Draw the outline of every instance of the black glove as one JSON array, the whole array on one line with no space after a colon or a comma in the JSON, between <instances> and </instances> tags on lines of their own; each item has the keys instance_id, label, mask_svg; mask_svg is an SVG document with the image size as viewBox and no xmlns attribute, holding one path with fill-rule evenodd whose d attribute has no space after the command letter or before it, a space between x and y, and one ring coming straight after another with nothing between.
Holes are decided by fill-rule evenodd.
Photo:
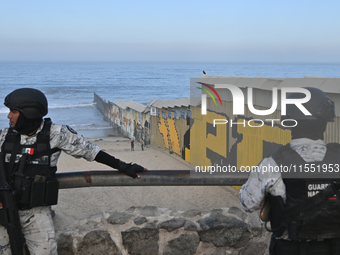
<instances>
[{"instance_id":1,"label":"black glove","mask_svg":"<svg viewBox=\"0 0 340 255\"><path fill-rule=\"evenodd\" d=\"M128 164L102 151L98 151L100 152L96 155L95 159L97 162L105 164L113 168L117 169L122 173L123 173L133 178L137 178L137 172L141 172L146 171L148 170L139 165L130 163Z\"/></svg>"},{"instance_id":2,"label":"black glove","mask_svg":"<svg viewBox=\"0 0 340 255\"><path fill-rule=\"evenodd\" d=\"M139 165L134 163L134 164L129 163L129 164L126 163L122 161L120 161L120 166L118 170L119 170L119 172L123 173L135 179L136 177L137 179L137 172L143 172L145 168Z\"/></svg>"}]
</instances>

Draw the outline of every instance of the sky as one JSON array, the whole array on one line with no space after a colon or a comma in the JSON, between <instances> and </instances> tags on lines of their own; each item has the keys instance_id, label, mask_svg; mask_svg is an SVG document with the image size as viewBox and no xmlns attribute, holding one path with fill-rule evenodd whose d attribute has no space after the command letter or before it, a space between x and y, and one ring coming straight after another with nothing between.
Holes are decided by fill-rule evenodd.
<instances>
[{"instance_id":1,"label":"sky","mask_svg":"<svg viewBox=\"0 0 340 255\"><path fill-rule=\"evenodd\" d=\"M264 0L250 1L240 0L180 1L176 0L151 1L77 0L39 1L35 0L21 1L0 1L0 61L181 61L190 62L194 61L227 62L340 62L340 0L312 1L287 0L283 1Z\"/></svg>"}]
</instances>

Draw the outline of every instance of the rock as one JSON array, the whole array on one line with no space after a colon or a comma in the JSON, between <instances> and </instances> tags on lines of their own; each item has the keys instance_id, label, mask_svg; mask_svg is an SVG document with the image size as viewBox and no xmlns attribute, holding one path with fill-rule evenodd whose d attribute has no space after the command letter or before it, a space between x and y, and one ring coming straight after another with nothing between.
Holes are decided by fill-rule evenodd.
<instances>
[{"instance_id":1,"label":"rock","mask_svg":"<svg viewBox=\"0 0 340 255\"><path fill-rule=\"evenodd\" d=\"M259 214L258 212L254 212L250 214L249 215L247 222L249 226L250 232L255 236L259 236L257 235L261 234L263 227L264 226L260 219Z\"/></svg>"},{"instance_id":2,"label":"rock","mask_svg":"<svg viewBox=\"0 0 340 255\"><path fill-rule=\"evenodd\" d=\"M212 229L200 231L198 231L201 241L205 242L209 242L213 244L214 246L219 247L225 247L229 246L230 247L234 246L237 242L242 237L243 233L246 229L234 228L215 228L217 229Z\"/></svg>"},{"instance_id":3,"label":"rock","mask_svg":"<svg viewBox=\"0 0 340 255\"><path fill-rule=\"evenodd\" d=\"M222 215L223 210L221 209L215 209L210 212L210 217L214 217L218 215Z\"/></svg>"},{"instance_id":4,"label":"rock","mask_svg":"<svg viewBox=\"0 0 340 255\"><path fill-rule=\"evenodd\" d=\"M163 255L190 255L195 254L199 243L199 237L195 234L182 234L177 238L169 241L167 246L164 248Z\"/></svg>"},{"instance_id":5,"label":"rock","mask_svg":"<svg viewBox=\"0 0 340 255\"><path fill-rule=\"evenodd\" d=\"M183 218L173 218L173 219L165 221L159 224L158 223L158 228L165 229L169 232L172 232L174 230L184 226L186 220Z\"/></svg>"},{"instance_id":6,"label":"rock","mask_svg":"<svg viewBox=\"0 0 340 255\"><path fill-rule=\"evenodd\" d=\"M75 254L73 248L73 239L72 235L63 234L63 233L58 237L57 244L57 251L59 255L73 255Z\"/></svg>"},{"instance_id":7,"label":"rock","mask_svg":"<svg viewBox=\"0 0 340 255\"><path fill-rule=\"evenodd\" d=\"M147 223L145 226L145 228L157 228L157 221L152 221L154 222Z\"/></svg>"},{"instance_id":8,"label":"rock","mask_svg":"<svg viewBox=\"0 0 340 255\"><path fill-rule=\"evenodd\" d=\"M111 238L109 233L106 231L100 230L96 230L90 232L86 234L80 242L78 246L78 254L86 255L105 254L109 254L122 255L122 254L115 243Z\"/></svg>"},{"instance_id":9,"label":"rock","mask_svg":"<svg viewBox=\"0 0 340 255\"><path fill-rule=\"evenodd\" d=\"M217 213L213 213L208 217L202 218L202 219L198 221L202 229L203 230L207 230L211 228L235 227L239 227L246 228L247 224L244 222L232 216L227 216Z\"/></svg>"},{"instance_id":10,"label":"rock","mask_svg":"<svg viewBox=\"0 0 340 255\"><path fill-rule=\"evenodd\" d=\"M201 211L200 211L196 209L192 209L187 211L186 211L183 213L182 214L183 217L195 217L193 216L201 215Z\"/></svg>"},{"instance_id":11,"label":"rock","mask_svg":"<svg viewBox=\"0 0 340 255\"><path fill-rule=\"evenodd\" d=\"M190 231L196 231L197 229L197 227L195 223L189 220L186 220L186 221L183 228L185 229L183 230Z\"/></svg>"},{"instance_id":12,"label":"rock","mask_svg":"<svg viewBox=\"0 0 340 255\"><path fill-rule=\"evenodd\" d=\"M148 255L158 255L159 249L158 243L159 237L159 229L143 228L141 229L131 229L122 232L122 239L124 247L126 248L129 254Z\"/></svg>"},{"instance_id":13,"label":"rock","mask_svg":"<svg viewBox=\"0 0 340 255\"><path fill-rule=\"evenodd\" d=\"M242 255L247 255L260 254L264 254L265 251L268 245L262 242L249 242L242 250L239 254Z\"/></svg>"},{"instance_id":14,"label":"rock","mask_svg":"<svg viewBox=\"0 0 340 255\"><path fill-rule=\"evenodd\" d=\"M141 225L148 221L146 217L136 217L138 218L134 219L134 223L137 225Z\"/></svg>"},{"instance_id":15,"label":"rock","mask_svg":"<svg viewBox=\"0 0 340 255\"><path fill-rule=\"evenodd\" d=\"M128 222L134 215L123 212L114 212L108 217L107 222L113 224L124 224Z\"/></svg>"},{"instance_id":16,"label":"rock","mask_svg":"<svg viewBox=\"0 0 340 255\"><path fill-rule=\"evenodd\" d=\"M245 220L247 217L247 213L246 213L241 209L237 207L230 207L228 211L228 213L233 214L237 216L243 220Z\"/></svg>"},{"instance_id":17,"label":"rock","mask_svg":"<svg viewBox=\"0 0 340 255\"><path fill-rule=\"evenodd\" d=\"M227 216L217 213L215 213L199 221L202 230L198 231L201 241L213 243L217 247L234 246L241 238L244 232L248 231L247 224L240 220L232 216Z\"/></svg>"},{"instance_id":18,"label":"rock","mask_svg":"<svg viewBox=\"0 0 340 255\"><path fill-rule=\"evenodd\" d=\"M210 254L211 255L225 255L227 254L223 251L216 251Z\"/></svg>"},{"instance_id":19,"label":"rock","mask_svg":"<svg viewBox=\"0 0 340 255\"><path fill-rule=\"evenodd\" d=\"M244 231L240 239L238 240L237 241L233 247L236 249L244 246L248 243L251 237L251 233L247 231L245 233Z\"/></svg>"}]
</instances>

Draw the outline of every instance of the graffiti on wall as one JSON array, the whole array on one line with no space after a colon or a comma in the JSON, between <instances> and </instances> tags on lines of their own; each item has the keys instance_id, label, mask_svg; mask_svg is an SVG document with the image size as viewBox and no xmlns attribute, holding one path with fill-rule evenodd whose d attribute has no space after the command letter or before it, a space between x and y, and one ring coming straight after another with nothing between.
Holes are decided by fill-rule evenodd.
<instances>
[{"instance_id":1,"label":"graffiti on wall","mask_svg":"<svg viewBox=\"0 0 340 255\"><path fill-rule=\"evenodd\" d=\"M193 116L187 124L189 128L184 132L180 132L173 119L169 119L159 118L158 125L158 130L163 138L164 147L170 151L182 156L182 158L194 165L202 166L221 165L229 165L236 166L239 170L241 166L250 166L257 165L263 158L271 155L272 151L281 146L291 141L291 131L280 126L273 125L270 123L264 123L264 125L256 124L256 122L252 122L252 127L245 125L238 124L231 126L227 124L223 125L214 125L214 119L227 119L229 124L231 119L235 123L244 123L253 118L248 118L237 116L229 117L226 113L210 112L206 115L201 115L200 108L193 108L192 112ZM181 135L183 141L180 145L179 141Z\"/></svg>"},{"instance_id":2,"label":"graffiti on wall","mask_svg":"<svg viewBox=\"0 0 340 255\"><path fill-rule=\"evenodd\" d=\"M241 166L250 166L257 165L263 157L270 156L273 150L281 145L288 143L291 139L291 132L281 126L271 125L271 123L266 123L260 128L252 127L241 125L214 125L214 119L225 119L229 122L240 123L253 119L249 117L233 116L229 111L227 106L224 111L211 111L206 115L201 115L201 108L192 106L185 117L182 110L180 115L187 118L176 119L176 112L171 110L163 110L159 117L154 117L157 121L157 125L152 127L157 130L151 130L149 115L127 109L122 109L110 102L106 102L95 94L95 100L99 109L102 111L105 118L109 120L112 126L118 128L121 134L131 137L135 137L138 142L143 137L147 145L151 142L150 134L155 133L157 137L161 137L161 139L156 138L154 144L162 147L170 151L179 155L188 162L196 166L229 165L236 166L239 170ZM251 124L256 126L256 121Z\"/></svg>"},{"instance_id":3,"label":"graffiti on wall","mask_svg":"<svg viewBox=\"0 0 340 255\"><path fill-rule=\"evenodd\" d=\"M159 122L158 123L158 129L163 138L165 148L166 148L171 152L173 152L179 155L181 155L181 148L180 146L178 133L175 125L175 121L172 119L167 118L169 119L160 118Z\"/></svg>"},{"instance_id":4,"label":"graffiti on wall","mask_svg":"<svg viewBox=\"0 0 340 255\"><path fill-rule=\"evenodd\" d=\"M107 102L95 93L94 96L94 100L98 108L102 113L104 117L111 125L117 134L125 136L130 138L134 138L135 140L140 142L143 137L145 144L150 144L150 114L136 111L130 108L122 109L117 105L109 101Z\"/></svg>"}]
</instances>

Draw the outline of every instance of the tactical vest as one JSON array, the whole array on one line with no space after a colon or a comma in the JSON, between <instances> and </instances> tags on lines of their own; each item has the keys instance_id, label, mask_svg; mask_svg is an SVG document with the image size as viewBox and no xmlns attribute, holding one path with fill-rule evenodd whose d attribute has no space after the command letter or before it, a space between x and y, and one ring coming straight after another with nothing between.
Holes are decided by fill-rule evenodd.
<instances>
[{"instance_id":1,"label":"tactical vest","mask_svg":"<svg viewBox=\"0 0 340 255\"><path fill-rule=\"evenodd\" d=\"M328 178L319 178L323 173L319 174L321 169L325 173L334 172L336 167L339 171L340 161L340 144L328 144L326 153L324 159L320 162L305 162L297 152L292 149L288 143L273 154L273 158L279 166L284 166L292 168L293 166L300 171L303 171L303 179L301 175L296 178L291 178L295 176L282 175L284 183L286 187L286 202L284 203L281 196L271 196L269 197L272 208L271 227L276 237L280 237L286 228L288 231L288 235L291 240L301 241L302 240L316 240L340 237L340 195L337 183L340 183L340 171L335 174L325 176Z\"/></svg>"},{"instance_id":2,"label":"tactical vest","mask_svg":"<svg viewBox=\"0 0 340 255\"><path fill-rule=\"evenodd\" d=\"M57 171L57 167L50 167L51 155L59 150L58 148L50 149L50 134L51 120L46 118L42 129L37 135L36 143L28 145L21 145L20 143L21 135L13 131L12 127L9 129L2 147L2 151L5 155L5 167L7 178L16 192L19 209L28 209L37 206L57 204L58 190L58 183L55 177L55 172Z\"/></svg>"}]
</instances>

